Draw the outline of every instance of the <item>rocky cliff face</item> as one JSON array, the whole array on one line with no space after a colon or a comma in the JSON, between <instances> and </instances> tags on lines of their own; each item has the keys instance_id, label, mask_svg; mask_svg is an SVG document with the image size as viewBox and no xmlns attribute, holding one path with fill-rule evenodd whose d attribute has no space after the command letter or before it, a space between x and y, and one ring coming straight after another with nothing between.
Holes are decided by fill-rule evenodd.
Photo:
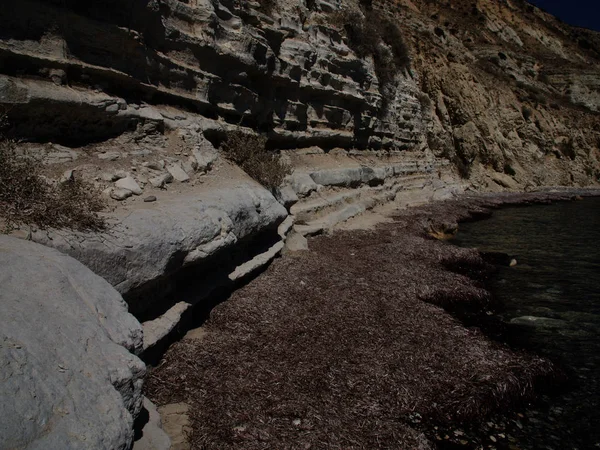
<instances>
[{"instance_id":1,"label":"rocky cliff face","mask_svg":"<svg viewBox=\"0 0 600 450\"><path fill-rule=\"evenodd\" d=\"M230 124L268 133L270 146L275 149L308 147L429 151L450 160L479 187L521 187L548 184L587 184L597 180L599 135L597 130L600 90L598 33L571 28L523 1L457 1L450 4L434 0L356 1L289 0L256 2L196 0L152 0L102 1L89 5L74 1L8 0L0 14L0 101L9 113L14 137L75 147L131 134L137 143L148 135L164 135L175 129L193 130L217 143ZM384 82L372 55L357 52L345 23L339 20L339 10L354 10L363 17L372 8L396 23L409 46L412 64L393 74L393 83Z\"/></svg>"},{"instance_id":2,"label":"rocky cliff face","mask_svg":"<svg viewBox=\"0 0 600 450\"><path fill-rule=\"evenodd\" d=\"M378 115L381 98L371 62L354 57L339 31L326 24L327 14L318 13L319 23L309 20L313 14L302 1L276 5L269 15L258 3L249 2L197 0L139 1L129 0L125 2L101 2L91 7L77 2L11 1L3 11L1 51L3 103L11 105L10 114L16 136L73 145L113 137L147 122L157 121L162 132L162 118L145 117L138 112L141 104L173 106L198 116L268 132L274 147L297 147L317 144L326 147L372 147L413 146L418 143L423 122L415 83L409 78L402 81L402 101L394 105L397 115L410 117L401 123ZM319 9L331 10L335 6L324 3ZM15 81L14 77L28 80L25 85ZM78 91L85 92L83 101L78 101Z\"/></svg>"}]
</instances>

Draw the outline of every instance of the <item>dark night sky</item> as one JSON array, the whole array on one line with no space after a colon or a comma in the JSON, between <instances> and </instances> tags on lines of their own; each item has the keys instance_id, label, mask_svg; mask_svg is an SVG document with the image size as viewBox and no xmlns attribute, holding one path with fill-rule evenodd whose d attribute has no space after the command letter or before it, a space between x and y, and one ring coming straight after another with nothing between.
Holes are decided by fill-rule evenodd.
<instances>
[{"instance_id":1,"label":"dark night sky","mask_svg":"<svg viewBox=\"0 0 600 450\"><path fill-rule=\"evenodd\" d=\"M531 3L541 8L559 18L569 24L600 31L600 0L527 0Z\"/></svg>"}]
</instances>

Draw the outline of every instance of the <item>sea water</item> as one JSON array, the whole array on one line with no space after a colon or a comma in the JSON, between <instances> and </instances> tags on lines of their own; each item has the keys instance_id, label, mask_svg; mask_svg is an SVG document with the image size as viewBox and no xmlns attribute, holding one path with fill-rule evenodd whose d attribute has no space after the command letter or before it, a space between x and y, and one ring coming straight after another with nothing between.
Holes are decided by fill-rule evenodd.
<instances>
[{"instance_id":1,"label":"sea water","mask_svg":"<svg viewBox=\"0 0 600 450\"><path fill-rule=\"evenodd\" d=\"M500 267L490 284L492 293L504 304L497 317L506 325L500 338L511 346L545 356L560 365L568 375L569 383L561 389L542 396L540 400L526 408L511 431L511 442L497 448L542 449L587 449L600 448L600 197L542 205L503 208L495 211L492 217L483 221L461 224L455 243L465 247L476 247L481 250L507 253L518 262L514 267Z\"/></svg>"}]
</instances>

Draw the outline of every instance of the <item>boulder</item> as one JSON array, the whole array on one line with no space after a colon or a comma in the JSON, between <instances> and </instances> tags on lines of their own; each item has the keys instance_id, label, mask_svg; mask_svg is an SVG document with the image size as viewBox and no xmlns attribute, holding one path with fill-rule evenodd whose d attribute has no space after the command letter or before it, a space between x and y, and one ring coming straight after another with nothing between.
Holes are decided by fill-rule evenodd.
<instances>
[{"instance_id":1,"label":"boulder","mask_svg":"<svg viewBox=\"0 0 600 450\"><path fill-rule=\"evenodd\" d=\"M317 184L309 174L301 172L296 171L287 178L289 178L288 182L296 194L300 197L305 197L309 195L314 191L318 190L319 186Z\"/></svg>"},{"instance_id":2,"label":"boulder","mask_svg":"<svg viewBox=\"0 0 600 450\"><path fill-rule=\"evenodd\" d=\"M316 184L327 186L335 186L356 187L363 183L363 170L360 166L354 168L326 169L319 170L311 173L310 176Z\"/></svg>"},{"instance_id":3,"label":"boulder","mask_svg":"<svg viewBox=\"0 0 600 450\"><path fill-rule=\"evenodd\" d=\"M171 183L173 180L173 176L169 173L165 173L149 179L150 184L154 187L159 188L164 188L166 184Z\"/></svg>"},{"instance_id":4,"label":"boulder","mask_svg":"<svg viewBox=\"0 0 600 450\"><path fill-rule=\"evenodd\" d=\"M142 189L132 176L128 176L118 180L115 184L116 188L125 189L130 191L136 195L140 195L144 192Z\"/></svg>"},{"instance_id":5,"label":"boulder","mask_svg":"<svg viewBox=\"0 0 600 450\"><path fill-rule=\"evenodd\" d=\"M193 157L196 163L196 170L202 172L206 172L210 170L218 158L218 154L210 142L203 138L201 139L199 138L200 141L197 147L193 151Z\"/></svg>"},{"instance_id":6,"label":"boulder","mask_svg":"<svg viewBox=\"0 0 600 450\"><path fill-rule=\"evenodd\" d=\"M176 181L182 182L186 182L190 179L188 175L181 165L181 163L175 163L168 166L167 165L167 170L172 176Z\"/></svg>"},{"instance_id":7,"label":"boulder","mask_svg":"<svg viewBox=\"0 0 600 450\"><path fill-rule=\"evenodd\" d=\"M142 387L145 365L135 354L142 350L142 329L136 319L128 313L126 305L120 295L105 281L76 260L53 249L7 236L0 236L0 392L0 448L41 449L129 449L134 439L133 423L142 406Z\"/></svg>"},{"instance_id":8,"label":"boulder","mask_svg":"<svg viewBox=\"0 0 600 450\"><path fill-rule=\"evenodd\" d=\"M152 208L136 209L117 219L118 223L105 233L57 232L51 230L34 232L31 239L59 249L81 261L112 284L124 295L149 283L172 275L187 266L198 263L235 246L239 241L270 229L275 233L278 225L287 217L287 211L267 190L257 185L241 183L206 192L184 195L172 199L159 209Z\"/></svg>"},{"instance_id":9,"label":"boulder","mask_svg":"<svg viewBox=\"0 0 600 450\"><path fill-rule=\"evenodd\" d=\"M109 193L110 197L116 200L121 201L126 199L132 196L133 194L131 190L120 188L110 188Z\"/></svg>"}]
</instances>

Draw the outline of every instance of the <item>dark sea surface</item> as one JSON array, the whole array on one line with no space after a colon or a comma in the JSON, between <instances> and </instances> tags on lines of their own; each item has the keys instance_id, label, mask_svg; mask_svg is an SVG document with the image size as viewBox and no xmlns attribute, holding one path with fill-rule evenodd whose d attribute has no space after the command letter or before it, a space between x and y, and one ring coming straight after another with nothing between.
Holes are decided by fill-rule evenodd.
<instances>
[{"instance_id":1,"label":"dark sea surface","mask_svg":"<svg viewBox=\"0 0 600 450\"><path fill-rule=\"evenodd\" d=\"M458 236L452 243L485 251L506 252L518 262L514 267L502 266L491 282L491 290L504 305L497 316L506 327L499 337L511 346L548 357L564 369L569 379L567 384L544 395L536 402L523 408L517 415L505 418L499 437L485 443L484 448L539 449L600 449L600 198L586 198L582 201L558 202L554 204L506 208L495 211L490 219L460 225ZM491 423L484 433L493 433L496 425Z\"/></svg>"}]
</instances>

